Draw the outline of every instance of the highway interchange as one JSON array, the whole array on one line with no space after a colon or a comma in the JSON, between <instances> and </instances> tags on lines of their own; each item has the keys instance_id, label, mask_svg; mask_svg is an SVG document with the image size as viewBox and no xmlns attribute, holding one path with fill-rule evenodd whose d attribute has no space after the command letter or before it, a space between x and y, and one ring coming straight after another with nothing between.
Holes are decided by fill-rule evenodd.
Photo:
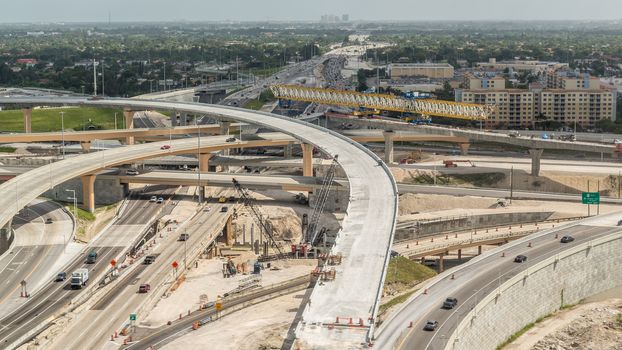
<instances>
[{"instance_id":1,"label":"highway interchange","mask_svg":"<svg viewBox=\"0 0 622 350\"><path fill-rule=\"evenodd\" d=\"M7 307L0 321L0 343L9 348L21 344L56 318L77 307L87 307L78 320L83 327L72 327L49 346L54 349L77 348L120 348L120 341L110 341L111 334L126 325L128 310L144 313L147 295L137 293L136 288L140 283L150 283L154 289L168 287L171 282L171 272L166 264L141 265L139 259L130 265L124 253L155 219L170 213L176 206L173 193L181 187L156 187L128 198L111 224L61 269L67 272L87 266L93 275L85 292L72 291L66 282L53 282L48 270L39 267L48 265L64 248L64 233L73 226L68 214L54 204L35 200L39 195L59 183L118 165L164 155L201 153L216 150L265 144L283 146L295 142L314 145L327 157L336 157L346 176L350 189L350 203L333 253L344 256L344 264L336 267L339 278L331 283L315 285L296 333L300 346L310 348L337 348L368 343L377 348L424 349L447 349L447 341L457 325L478 302L509 278L564 249L604 236L619 234L618 214L591 219L538 233L499 247L431 280L376 330L375 323L396 222L398 193L410 192L460 194L505 197L508 191L397 185L386 165L366 148L337 133L293 119L231 107L157 101L114 99L95 100L70 97L39 97L21 98L1 97L0 104L29 105L70 105L126 108L138 111L151 109L176 111L206 116L228 122L242 122L278 131L284 134L261 133L253 140L228 142L226 136L181 139L147 143L81 155L29 171L1 185L0 192L10 195L0 197L0 224L12 222L17 235L12 254L0 257L0 277L5 276L4 285L0 285L0 307ZM196 250L215 241L230 214L219 212L225 204L209 203L209 210L199 210L186 227L191 239L182 245L175 235L166 234L150 249L157 259L183 261L186 243ZM150 332L141 340L125 348L138 349L164 344L187 331L189 322L211 315L211 308L167 329ZM112 258L129 265L126 272L92 303L88 299L89 294L109 270ZM278 82L272 77L225 99L224 105L239 106L260 93L265 85ZM38 281L41 288L27 299L15 299L15 289L21 279ZM279 80L289 79L302 73L309 74L318 62L306 62L279 74ZM334 332L335 316L365 320L362 329L344 327ZM448 297L458 298L458 306L452 310L441 310L442 301ZM86 265L85 252L93 250L100 256L94 265ZM439 321L439 326L435 332L422 331L423 325L427 320ZM515 192L516 197L543 199L551 195ZM37 244L43 235L53 235L59 244ZM147 200L152 194L165 197L166 202L159 205ZM571 244L561 244L558 237L570 234L576 239ZM520 265L512 261L517 254L525 254L529 259ZM155 126L147 117L140 125L150 127ZM557 195L556 200L568 200L567 196ZM47 218L52 218L52 224L44 224ZM15 300L10 305L2 301ZM275 181L267 177L263 182Z\"/></svg>"}]
</instances>

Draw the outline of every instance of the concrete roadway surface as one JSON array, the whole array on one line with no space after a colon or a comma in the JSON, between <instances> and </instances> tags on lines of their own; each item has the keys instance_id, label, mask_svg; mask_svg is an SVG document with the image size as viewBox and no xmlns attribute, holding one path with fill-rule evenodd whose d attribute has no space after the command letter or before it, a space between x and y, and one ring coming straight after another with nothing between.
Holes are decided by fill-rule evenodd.
<instances>
[{"instance_id":1,"label":"concrete roadway surface","mask_svg":"<svg viewBox=\"0 0 622 350\"><path fill-rule=\"evenodd\" d=\"M157 255L156 261L150 265L144 265L141 261L136 263L141 264L126 275L122 275L119 284L110 291L98 302L89 309L79 315L79 322L71 323L68 329L54 341L49 348L53 350L78 349L118 349L123 340L119 337L115 343L110 340L110 336L121 329L124 324L128 322L130 313L138 311L143 303L148 299L151 293L155 293L156 286L167 279L171 278L172 270L170 266L174 260L183 266L184 260L184 247L191 251L204 239L210 234L210 241L219 236L228 216L232 214L232 210L225 213L220 211L223 206L232 208L231 204L211 203L205 206L210 207L210 211L201 211L194 217L185 230L190 236L189 240L185 242L177 241L179 232L164 232L163 239L155 239L158 243L154 249L147 252L148 255ZM138 294L139 284L148 283L153 287L151 292L143 294ZM175 314L170 316L175 319ZM140 318L137 323L141 322Z\"/></svg>"},{"instance_id":2,"label":"concrete roadway surface","mask_svg":"<svg viewBox=\"0 0 622 350\"><path fill-rule=\"evenodd\" d=\"M114 258L118 258L146 227L152 218L160 209L161 204L151 203L143 199L130 199L128 205L123 214L117 221L106 230L100 233L82 254L65 266L64 271L69 275L78 268L89 268L89 279L87 286L98 283L101 273L109 269L109 261ZM38 292L32 295L27 302L0 320L0 348L7 346L18 340L32 329L53 316L57 316L64 311L65 307L84 290L71 290L68 278L65 282L54 282L54 276L50 276L49 283ZM86 264L85 257L90 251L96 251L98 255L96 264ZM162 191L157 191L153 194L162 195Z\"/></svg>"},{"instance_id":3,"label":"concrete roadway surface","mask_svg":"<svg viewBox=\"0 0 622 350\"><path fill-rule=\"evenodd\" d=\"M430 281L383 324L376 336L375 348L386 349L423 349L436 350L445 349L445 342L455 330L456 326L467 313L485 296L493 292L499 285L538 262L555 255L560 251L596 238L621 231L617 225L618 219L622 219L622 214L619 212L579 221L535 234L502 246L476 258L465 264L449 270ZM458 298L458 306L451 310L441 309L443 301L448 297ZM439 325L436 331L424 331L423 327L427 320L438 321ZM574 242L564 244L559 242L563 235L570 235L575 238ZM515 263L514 258L520 254L527 256L527 262ZM398 339L402 333L408 333L405 338ZM413 322L413 327L408 329L409 322ZM500 253L505 251L505 257ZM455 279L450 278L455 273Z\"/></svg>"},{"instance_id":4,"label":"concrete roadway surface","mask_svg":"<svg viewBox=\"0 0 622 350\"><path fill-rule=\"evenodd\" d=\"M56 271L67 257L75 255L77 245L64 249L65 244L72 239L73 227L73 222L70 216L57 203L47 200L37 199L21 211L13 220L13 227L15 231L15 239L11 248L0 257L0 315L6 315L29 300L20 296L21 289L20 282L27 281L27 292L31 294L39 287L55 278ZM52 219L52 223L45 224L47 218Z\"/></svg>"},{"instance_id":5,"label":"concrete roadway surface","mask_svg":"<svg viewBox=\"0 0 622 350\"><path fill-rule=\"evenodd\" d=\"M217 314L214 306L200 311L195 312L189 316L185 317L181 320L174 321L170 326L166 325L154 330L146 336L127 346L122 347L123 350L133 349L140 350L160 349L167 344L184 335L192 331L192 324L197 321L204 320ZM296 279L282 285L279 285L273 288L266 289L255 293L249 294L237 299L228 300L224 299L222 303L223 310L242 304L248 301L303 284L307 284L310 282L300 279ZM230 317L241 317L236 312ZM210 349L208 346L206 349Z\"/></svg>"},{"instance_id":6,"label":"concrete roadway surface","mask_svg":"<svg viewBox=\"0 0 622 350\"><path fill-rule=\"evenodd\" d=\"M510 189L462 188L449 186L427 185L413 185L400 183L397 185L399 194L410 193L435 194L458 196L470 196L500 198L510 198ZM521 191L513 190L512 199L528 199L539 200L558 201L581 202L581 194L566 194L558 193L536 192ZM601 203L612 204L622 204L622 199L601 196Z\"/></svg>"}]
</instances>

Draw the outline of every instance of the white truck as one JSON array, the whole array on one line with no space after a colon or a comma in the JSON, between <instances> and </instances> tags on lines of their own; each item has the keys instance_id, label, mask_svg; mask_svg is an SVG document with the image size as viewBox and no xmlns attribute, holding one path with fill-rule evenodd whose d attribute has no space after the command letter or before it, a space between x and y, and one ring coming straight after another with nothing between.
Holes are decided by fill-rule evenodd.
<instances>
[{"instance_id":1,"label":"white truck","mask_svg":"<svg viewBox=\"0 0 622 350\"><path fill-rule=\"evenodd\" d=\"M89 276L88 269L83 268L75 270L72 274L71 281L71 288L74 289L80 289L84 286L86 286L87 280L88 282Z\"/></svg>"}]
</instances>

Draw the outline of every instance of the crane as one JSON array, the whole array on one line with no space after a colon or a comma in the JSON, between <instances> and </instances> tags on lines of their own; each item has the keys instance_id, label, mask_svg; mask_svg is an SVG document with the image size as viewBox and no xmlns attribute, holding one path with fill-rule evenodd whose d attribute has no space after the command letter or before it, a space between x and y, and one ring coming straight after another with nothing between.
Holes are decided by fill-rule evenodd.
<instances>
[{"instance_id":1,"label":"crane","mask_svg":"<svg viewBox=\"0 0 622 350\"><path fill-rule=\"evenodd\" d=\"M321 215L323 213L333 182L338 164L338 155L335 155L330 167L325 175L323 179L322 185L316 197L315 206L308 224L306 234L306 241L315 247L322 237L321 236L327 231L324 229L318 230L318 226Z\"/></svg>"},{"instance_id":2,"label":"crane","mask_svg":"<svg viewBox=\"0 0 622 350\"><path fill-rule=\"evenodd\" d=\"M260 231L264 234L271 244L277 253L277 258L282 259L286 257L280 247L275 240L271 230L268 226L262 215L253 203L253 199L250 195L247 190L243 188L239 182L233 177L232 181L235 188L241 196L243 200L244 205L248 208L260 229Z\"/></svg>"},{"instance_id":3,"label":"crane","mask_svg":"<svg viewBox=\"0 0 622 350\"><path fill-rule=\"evenodd\" d=\"M457 102L428 99L408 99L386 94L371 94L331 89L315 88L292 85L271 85L270 89L276 98L290 100L313 102L321 104L373 109L402 112L416 113L428 116L435 116L471 120L484 120L495 111L496 107L492 105L472 104Z\"/></svg>"}]
</instances>

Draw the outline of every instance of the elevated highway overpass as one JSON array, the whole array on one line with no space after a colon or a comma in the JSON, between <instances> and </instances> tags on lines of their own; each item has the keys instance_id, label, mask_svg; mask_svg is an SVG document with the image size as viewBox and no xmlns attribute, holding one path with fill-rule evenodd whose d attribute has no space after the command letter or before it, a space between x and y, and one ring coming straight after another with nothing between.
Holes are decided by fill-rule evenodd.
<instances>
[{"instance_id":1,"label":"elevated highway overpass","mask_svg":"<svg viewBox=\"0 0 622 350\"><path fill-rule=\"evenodd\" d=\"M350 187L350 200L342 226L331 253L343 256L342 264L333 267L336 276L335 280L316 286L304 311L296 334L300 346L307 348L357 346L371 339L387 268L397 214L397 189L390 171L380 159L364 147L341 135L310 124L271 114L220 106L122 99L50 98L43 97L27 98L0 97L0 105L18 105L23 107L76 105L83 106L121 108L128 110L152 109L177 111L209 116L226 121L238 121L264 127L290 135L303 143L303 154L312 154L313 146L332 157L338 157L339 164L347 175ZM210 138L174 140L170 143L172 150L161 149L165 142L136 145L77 156L33 170L0 185L0 205L3 209L0 215L0 225L4 226L23 206L56 184L77 177L83 177L84 187L92 187L97 170L111 165L133 162L139 159L161 156L173 152L191 152L196 149L208 151L210 147L218 147L218 143L223 143L225 136ZM334 324L335 317L350 317L362 321L354 327L346 325L336 330ZM306 168L312 158L307 156Z\"/></svg>"},{"instance_id":2,"label":"elevated highway overpass","mask_svg":"<svg viewBox=\"0 0 622 350\"><path fill-rule=\"evenodd\" d=\"M531 156L532 163L531 174L538 177L540 170L540 161L543 151L547 149L552 150L559 150L580 152L601 153L611 154L614 150L613 145L584 142L576 142L546 139L521 137L512 137L507 134L501 133L480 131L474 130L425 125L414 125L409 123L384 119L366 119L341 115L342 114L327 113L326 117L346 122L350 124L388 131L409 131L413 133L432 135L460 137L467 139L471 142L501 143L528 149Z\"/></svg>"}]
</instances>

